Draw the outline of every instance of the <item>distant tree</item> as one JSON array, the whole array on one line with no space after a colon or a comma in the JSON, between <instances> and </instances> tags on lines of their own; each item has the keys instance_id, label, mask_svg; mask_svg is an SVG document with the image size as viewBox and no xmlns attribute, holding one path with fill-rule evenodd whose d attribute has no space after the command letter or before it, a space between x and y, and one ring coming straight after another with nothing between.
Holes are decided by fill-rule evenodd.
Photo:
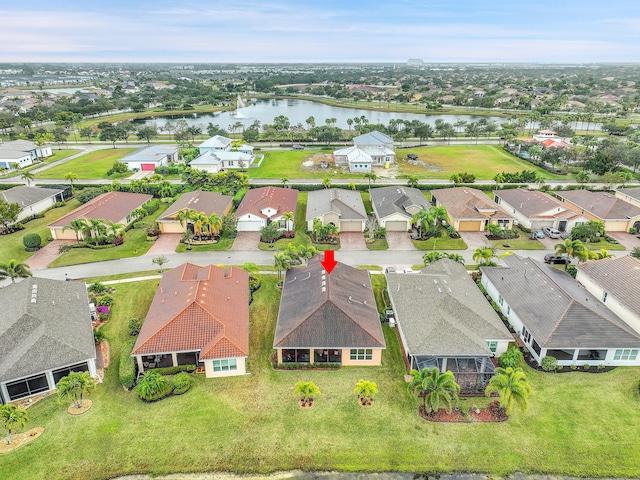
<instances>
[{"instance_id":1,"label":"distant tree","mask_svg":"<svg viewBox=\"0 0 640 480\"><path fill-rule=\"evenodd\" d=\"M161 276L163 273L163 265L167 263L168 263L169 259L165 256L164 255L160 255L152 259L152 263L159 266Z\"/></svg>"},{"instance_id":2,"label":"distant tree","mask_svg":"<svg viewBox=\"0 0 640 480\"><path fill-rule=\"evenodd\" d=\"M73 187L74 181L78 179L78 175L76 173L72 172L69 172L64 175L65 180L69 181L72 188L73 191Z\"/></svg>"},{"instance_id":3,"label":"distant tree","mask_svg":"<svg viewBox=\"0 0 640 480\"><path fill-rule=\"evenodd\" d=\"M364 179L365 177L368 181L369 189L371 185L372 180L375 184L375 182L378 178L378 176L373 172L369 172L364 174Z\"/></svg>"},{"instance_id":4,"label":"distant tree","mask_svg":"<svg viewBox=\"0 0 640 480\"><path fill-rule=\"evenodd\" d=\"M31 186L31 183L35 177L35 175L33 172L29 171L26 171L21 174L21 178L27 182L27 186Z\"/></svg>"},{"instance_id":5,"label":"distant tree","mask_svg":"<svg viewBox=\"0 0 640 480\"><path fill-rule=\"evenodd\" d=\"M414 175L410 175L407 179L407 185L412 188L417 188L418 186L419 181L418 177Z\"/></svg>"},{"instance_id":6,"label":"distant tree","mask_svg":"<svg viewBox=\"0 0 640 480\"><path fill-rule=\"evenodd\" d=\"M17 220L19 214L22 209L19 203L15 202L8 202L2 198L0 198L0 223L4 226L6 230L9 230L10 225L14 224Z\"/></svg>"},{"instance_id":7,"label":"distant tree","mask_svg":"<svg viewBox=\"0 0 640 480\"><path fill-rule=\"evenodd\" d=\"M154 138L158 135L158 131L155 125L148 126L143 126L139 127L136 131L136 136L142 140L146 140L147 144Z\"/></svg>"}]
</instances>

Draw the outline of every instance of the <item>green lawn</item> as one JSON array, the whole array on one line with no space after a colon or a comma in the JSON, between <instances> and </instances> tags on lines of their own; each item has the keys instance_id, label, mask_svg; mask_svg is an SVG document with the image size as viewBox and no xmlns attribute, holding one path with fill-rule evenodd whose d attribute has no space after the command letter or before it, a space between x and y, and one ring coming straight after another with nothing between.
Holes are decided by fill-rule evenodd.
<instances>
[{"instance_id":1,"label":"green lawn","mask_svg":"<svg viewBox=\"0 0 640 480\"><path fill-rule=\"evenodd\" d=\"M516 239L504 240L492 240L488 242L498 250L544 250L545 246L539 240L535 239L534 240L530 239L531 233L525 232L516 226L516 230L520 236Z\"/></svg>"},{"instance_id":2,"label":"green lawn","mask_svg":"<svg viewBox=\"0 0 640 480\"><path fill-rule=\"evenodd\" d=\"M329 155L333 152L333 149L325 150L275 150L256 152L264 154L265 157L260 167L249 169L247 173L252 178L271 178L278 179L285 177L290 179L297 178L324 178L328 176L332 178L341 177L345 178L349 177L360 176L353 174L345 174L337 173L335 176L332 169L321 170L320 168L302 167L303 162L310 160L313 155L321 153Z\"/></svg>"},{"instance_id":3,"label":"green lawn","mask_svg":"<svg viewBox=\"0 0 640 480\"><path fill-rule=\"evenodd\" d=\"M45 158L43 162L37 163L21 169L4 174L0 175L0 178L13 177L18 177L22 175L25 171L30 171L41 167L44 165L52 163L56 161L61 160L77 153L81 152L81 150L73 149L71 150L52 150L52 156Z\"/></svg>"},{"instance_id":4,"label":"green lawn","mask_svg":"<svg viewBox=\"0 0 640 480\"><path fill-rule=\"evenodd\" d=\"M88 153L63 164L44 171L36 175L36 178L59 179L63 179L66 173L72 172L78 175L78 179L98 179L109 178L106 174L116 161L137 149L119 149L111 149L99 150ZM131 171L123 175L125 177L131 174ZM123 178L120 174L117 178ZM115 174L112 178L116 178Z\"/></svg>"},{"instance_id":5,"label":"green lawn","mask_svg":"<svg viewBox=\"0 0 640 480\"><path fill-rule=\"evenodd\" d=\"M452 239L447 236L444 236L439 238L435 239L435 249L434 246L434 239L432 238L425 240L416 240L412 239L414 246L419 250L466 250L467 246L462 238L456 239Z\"/></svg>"},{"instance_id":6,"label":"green lawn","mask_svg":"<svg viewBox=\"0 0 640 480\"><path fill-rule=\"evenodd\" d=\"M22 240L26 234L35 233L39 234L42 240L42 246L48 244L47 238L50 236L50 230L46 226L75 209L80 205L77 200L73 199L67 202L65 206L53 209L46 212L44 217L24 223L26 229L7 235L0 235L0 264L13 259L23 262L36 252L26 252Z\"/></svg>"},{"instance_id":7,"label":"green lawn","mask_svg":"<svg viewBox=\"0 0 640 480\"><path fill-rule=\"evenodd\" d=\"M377 239L372 242L373 243L366 242L367 249L372 250L387 250L388 248L388 243L386 239Z\"/></svg>"},{"instance_id":8,"label":"green lawn","mask_svg":"<svg viewBox=\"0 0 640 480\"><path fill-rule=\"evenodd\" d=\"M206 471L250 472L265 473L292 469L315 470L429 472L433 474L459 472L484 472L496 477L516 472L597 477L639 477L640 471L638 456L640 429L637 386L640 379L640 368L620 368L608 373L582 373L547 374L526 369L533 388L528 412L516 411L506 423L442 424L425 422L417 414L418 401L409 396L403 378L405 371L396 331L384 326L387 347L381 367L346 367L337 371L273 371L269 365L280 292L274 285L274 276L264 277L251 308L249 375L209 380L200 375L193 377L194 388L186 394L145 405L131 392L124 392L118 383L117 366L121 344L127 337L127 323L131 317L144 318L159 280L116 285L113 317L103 328L111 344L111 364L104 381L91 396L95 404L87 413L76 417L66 414L66 406L49 397L29 408L30 421L27 427L45 426L45 433L34 442L2 457L0 479L105 479L120 475L146 472L157 474ZM298 380L313 380L322 392L312 410L300 410L292 388ZM376 382L380 391L374 407L365 409L358 405L352 389L359 378ZM384 276L375 274L372 280L377 289L384 285ZM486 399L465 399L462 403L484 405Z\"/></svg>"},{"instance_id":9,"label":"green lawn","mask_svg":"<svg viewBox=\"0 0 640 480\"><path fill-rule=\"evenodd\" d=\"M221 251L230 249L233 244L234 240L233 238L227 238L226 233L222 233L221 237L217 243L208 244L200 245L191 245L191 251L195 252L212 251ZM179 243L177 248L175 252L180 253L188 251L187 244L183 243Z\"/></svg>"},{"instance_id":10,"label":"green lawn","mask_svg":"<svg viewBox=\"0 0 640 480\"><path fill-rule=\"evenodd\" d=\"M448 179L452 173L467 172L474 174L478 180L492 179L497 173L506 172L516 172L524 170L532 170L538 173L545 179L568 179L569 177L552 174L532 164L509 154L497 146L487 145L466 145L464 146L446 146L426 147L397 150L397 162L402 173L406 175L414 175L420 178ZM424 162L427 166L417 165L409 165L406 158L410 152L418 155L418 160Z\"/></svg>"},{"instance_id":11,"label":"green lawn","mask_svg":"<svg viewBox=\"0 0 640 480\"><path fill-rule=\"evenodd\" d=\"M147 237L147 228L132 228L125 233L123 244L115 247L102 249L74 248L56 258L49 266L50 268L58 267L111 260L144 255L151 247L154 243L146 241ZM146 216L141 222L150 225L154 225L157 218L169 205L161 203L159 209L151 215Z\"/></svg>"}]
</instances>

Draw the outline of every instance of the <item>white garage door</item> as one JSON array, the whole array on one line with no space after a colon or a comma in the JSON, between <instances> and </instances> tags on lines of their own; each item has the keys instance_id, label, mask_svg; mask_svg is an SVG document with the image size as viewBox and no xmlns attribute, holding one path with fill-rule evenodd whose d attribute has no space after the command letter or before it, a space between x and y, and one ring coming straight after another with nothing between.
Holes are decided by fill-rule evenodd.
<instances>
[{"instance_id":1,"label":"white garage door","mask_svg":"<svg viewBox=\"0 0 640 480\"><path fill-rule=\"evenodd\" d=\"M239 221L237 225L237 230L240 231L259 231L261 228L261 221L252 221L246 220L244 221Z\"/></svg>"},{"instance_id":2,"label":"white garage door","mask_svg":"<svg viewBox=\"0 0 640 480\"><path fill-rule=\"evenodd\" d=\"M402 231L406 232L408 230L408 226L406 221L386 221L385 226L387 231Z\"/></svg>"},{"instance_id":3,"label":"white garage door","mask_svg":"<svg viewBox=\"0 0 640 480\"><path fill-rule=\"evenodd\" d=\"M362 222L356 221L342 221L340 224L340 231L343 232L361 232L362 230Z\"/></svg>"}]
</instances>

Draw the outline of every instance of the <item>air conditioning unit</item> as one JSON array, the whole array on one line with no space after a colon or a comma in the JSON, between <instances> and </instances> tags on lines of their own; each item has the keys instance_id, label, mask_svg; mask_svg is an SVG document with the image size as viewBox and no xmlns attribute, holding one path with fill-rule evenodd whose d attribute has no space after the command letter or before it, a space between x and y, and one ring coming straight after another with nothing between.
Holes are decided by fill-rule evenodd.
<instances>
[{"instance_id":1,"label":"air conditioning unit","mask_svg":"<svg viewBox=\"0 0 640 480\"><path fill-rule=\"evenodd\" d=\"M388 319L389 327L394 328L395 328L396 324L396 321L394 317L392 317Z\"/></svg>"}]
</instances>

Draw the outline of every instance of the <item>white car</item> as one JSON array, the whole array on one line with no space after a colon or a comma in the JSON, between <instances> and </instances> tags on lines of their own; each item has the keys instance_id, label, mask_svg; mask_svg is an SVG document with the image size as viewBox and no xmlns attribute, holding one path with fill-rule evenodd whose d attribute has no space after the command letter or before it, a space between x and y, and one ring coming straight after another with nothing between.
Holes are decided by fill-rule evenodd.
<instances>
[{"instance_id":1,"label":"white car","mask_svg":"<svg viewBox=\"0 0 640 480\"><path fill-rule=\"evenodd\" d=\"M561 238L562 233L558 230L550 227L545 227L544 226L543 231L548 237L555 239Z\"/></svg>"}]
</instances>

